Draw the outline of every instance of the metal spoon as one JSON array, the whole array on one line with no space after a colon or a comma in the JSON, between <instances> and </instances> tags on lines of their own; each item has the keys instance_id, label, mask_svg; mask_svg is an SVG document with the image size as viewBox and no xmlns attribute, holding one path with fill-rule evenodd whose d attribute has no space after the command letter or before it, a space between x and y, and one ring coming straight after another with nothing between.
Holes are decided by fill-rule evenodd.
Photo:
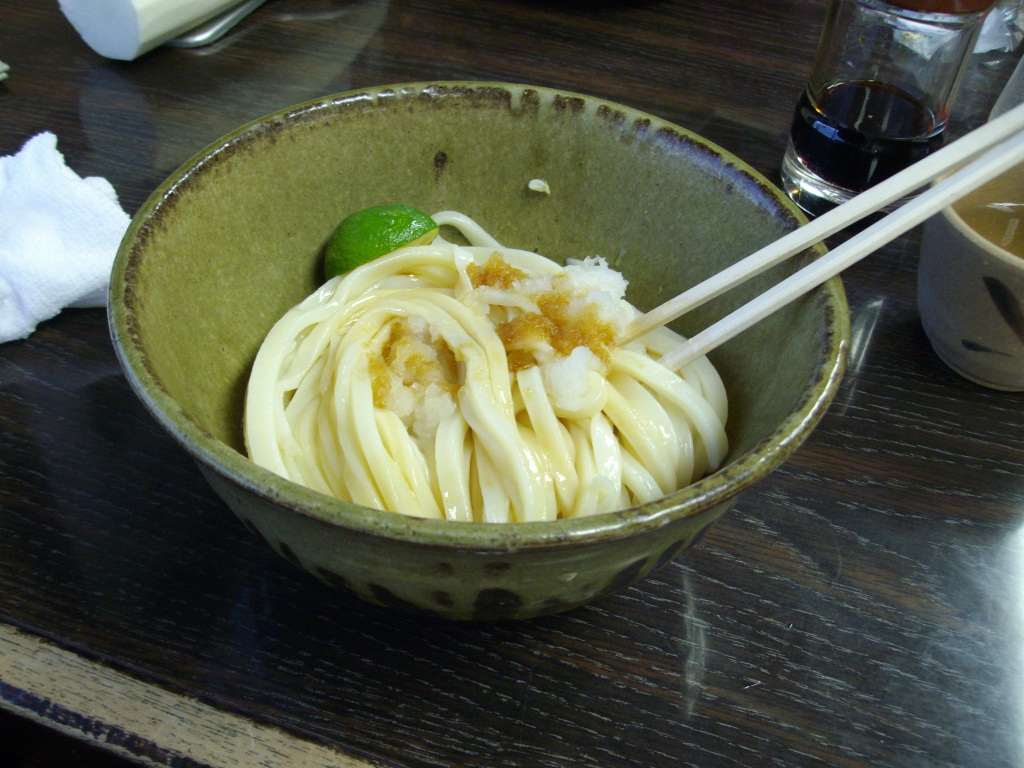
<instances>
[{"instance_id":1,"label":"metal spoon","mask_svg":"<svg viewBox=\"0 0 1024 768\"><path fill-rule=\"evenodd\" d=\"M264 4L267 0L244 0L240 4L233 7L195 28L182 36L169 40L164 44L171 47L184 48L192 48L206 46L216 41L260 6Z\"/></svg>"}]
</instances>

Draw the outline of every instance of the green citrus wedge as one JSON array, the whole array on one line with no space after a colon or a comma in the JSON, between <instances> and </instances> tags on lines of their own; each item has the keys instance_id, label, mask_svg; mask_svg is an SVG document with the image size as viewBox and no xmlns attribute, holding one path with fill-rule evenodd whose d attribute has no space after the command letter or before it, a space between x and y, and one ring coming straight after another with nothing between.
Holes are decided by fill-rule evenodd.
<instances>
[{"instance_id":1,"label":"green citrus wedge","mask_svg":"<svg viewBox=\"0 0 1024 768\"><path fill-rule=\"evenodd\" d=\"M367 262L405 246L429 244L436 237L439 227L428 215L410 206L398 204L369 207L353 213L340 222L328 243L325 255L324 268L326 279L345 273Z\"/></svg>"}]
</instances>

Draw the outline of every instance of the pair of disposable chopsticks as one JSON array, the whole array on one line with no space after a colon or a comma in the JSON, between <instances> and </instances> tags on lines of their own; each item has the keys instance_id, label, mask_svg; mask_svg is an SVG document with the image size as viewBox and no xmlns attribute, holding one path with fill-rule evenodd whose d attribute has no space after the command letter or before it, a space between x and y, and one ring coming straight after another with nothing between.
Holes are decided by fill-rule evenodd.
<instances>
[{"instance_id":1,"label":"pair of disposable chopsticks","mask_svg":"<svg viewBox=\"0 0 1024 768\"><path fill-rule=\"evenodd\" d=\"M969 163L812 263L783 280L738 309L697 334L661 358L660 363L674 370L705 354L868 255L1013 166L1024 161L1024 103L1012 109L916 163L634 320L626 329L622 344L673 320L752 277L895 202L962 165Z\"/></svg>"}]
</instances>

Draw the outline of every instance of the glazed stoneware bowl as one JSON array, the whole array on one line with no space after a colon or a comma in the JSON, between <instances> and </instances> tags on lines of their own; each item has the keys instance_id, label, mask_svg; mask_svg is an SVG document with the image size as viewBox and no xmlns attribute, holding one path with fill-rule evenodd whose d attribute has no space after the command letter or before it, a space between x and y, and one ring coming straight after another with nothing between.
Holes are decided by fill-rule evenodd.
<instances>
[{"instance_id":1,"label":"glazed stoneware bowl","mask_svg":"<svg viewBox=\"0 0 1024 768\"><path fill-rule=\"evenodd\" d=\"M468 214L506 245L540 252L555 260L601 254L630 280L627 299L647 310L797 226L803 218L778 190L739 160L692 133L651 115L591 97L535 87L495 83L426 83L367 89L301 104L242 127L200 152L160 186L135 216L116 259L108 302L112 337L126 377L146 407L195 460L201 472L243 523L283 556L319 579L381 605L415 609L455 619L520 618L566 610L628 586L686 549L750 487L778 466L803 442L825 412L841 378L850 328L842 284L835 279L739 335L711 355L728 389L730 455L721 470L654 503L590 518L503 525L422 520L330 499L255 466L244 454L242 419L247 376L263 337L280 315L318 287L324 245L340 218L364 206L400 202L428 211L455 210ZM816 255L811 252L771 271L676 321L676 329L691 335Z\"/></svg>"}]
</instances>

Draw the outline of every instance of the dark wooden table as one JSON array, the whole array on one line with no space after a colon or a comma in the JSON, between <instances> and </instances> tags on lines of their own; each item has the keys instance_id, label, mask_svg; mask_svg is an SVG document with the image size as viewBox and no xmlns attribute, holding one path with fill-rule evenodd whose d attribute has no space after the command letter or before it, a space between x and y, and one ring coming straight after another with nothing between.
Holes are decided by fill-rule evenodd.
<instances>
[{"instance_id":1,"label":"dark wooden table","mask_svg":"<svg viewBox=\"0 0 1024 768\"><path fill-rule=\"evenodd\" d=\"M1021 766L1024 757L1024 396L990 391L958 378L934 356L920 326L915 297L917 236L913 232L846 273L855 334L849 370L834 405L814 436L778 471L745 496L695 549L639 585L574 612L520 623L452 624L375 608L315 582L250 535L204 483L193 463L142 409L119 371L102 310L67 310L24 341L0 345L0 705L10 712L138 761L166 766L572 766L576 767L729 766ZM807 75L824 10L823 0L669 0L641 2L529 0L271 0L219 44L197 50L161 48L132 63L104 61L81 41L54 3L0 0L0 58L13 68L0 89L0 155L13 154L36 132L52 131L73 170L110 179L130 214L168 173L204 145L244 122L290 104L362 86L436 79L489 79L558 87L601 96L654 113L711 138L774 180L784 149L791 111ZM1017 52L977 57L957 119L965 124L983 114Z\"/></svg>"}]
</instances>

